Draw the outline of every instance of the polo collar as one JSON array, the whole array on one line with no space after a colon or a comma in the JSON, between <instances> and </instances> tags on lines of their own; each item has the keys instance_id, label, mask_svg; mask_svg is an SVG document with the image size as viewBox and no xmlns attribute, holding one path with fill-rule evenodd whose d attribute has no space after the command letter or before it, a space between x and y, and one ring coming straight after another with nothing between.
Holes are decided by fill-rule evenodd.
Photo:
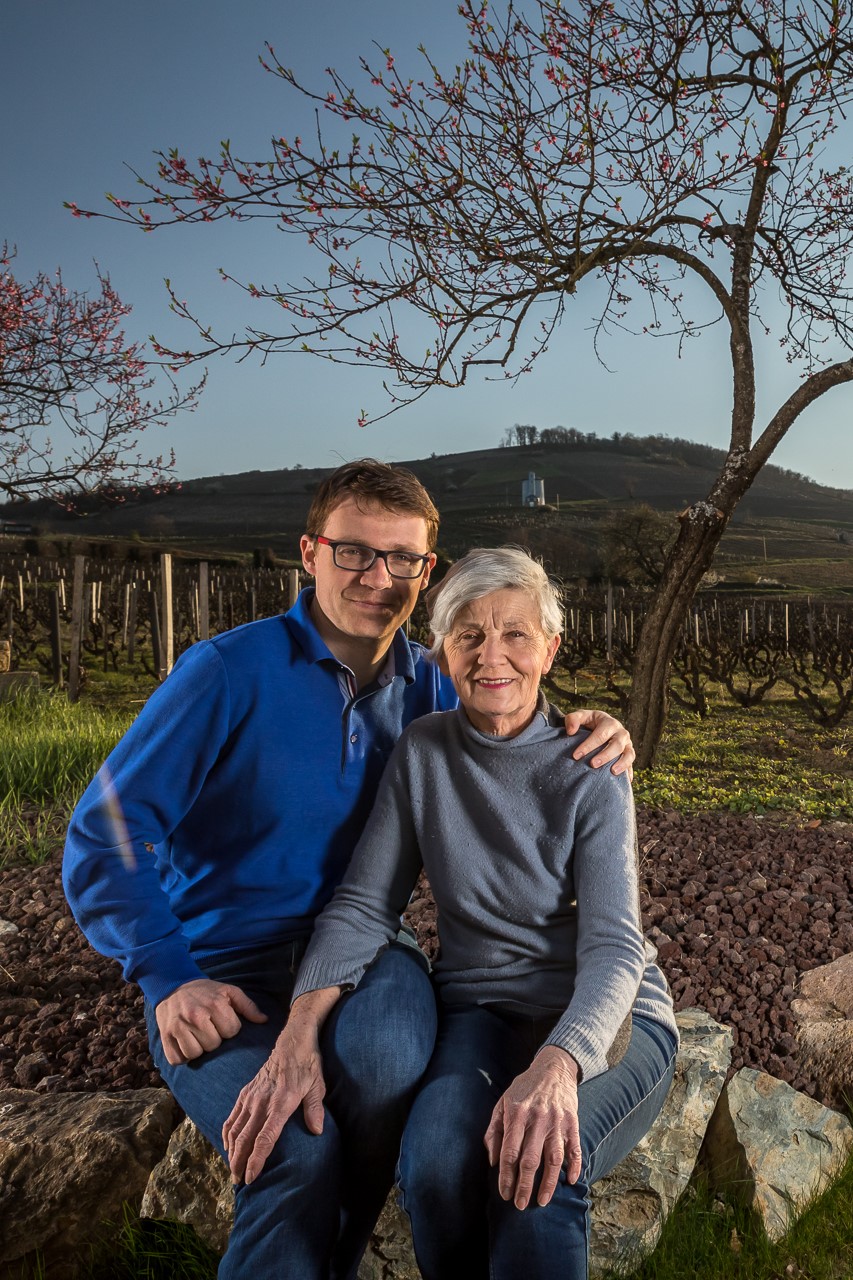
<instances>
[{"instance_id":1,"label":"polo collar","mask_svg":"<svg viewBox=\"0 0 853 1280\"><path fill-rule=\"evenodd\" d=\"M315 594L315 587L309 586L302 590L295 604L284 616L285 623L292 637L302 651L308 663L331 662L338 669L346 669L345 664L335 657L319 634L310 613L310 606ZM395 676L401 676L408 685L415 681L415 655L403 631L398 628L392 640L392 645Z\"/></svg>"}]
</instances>

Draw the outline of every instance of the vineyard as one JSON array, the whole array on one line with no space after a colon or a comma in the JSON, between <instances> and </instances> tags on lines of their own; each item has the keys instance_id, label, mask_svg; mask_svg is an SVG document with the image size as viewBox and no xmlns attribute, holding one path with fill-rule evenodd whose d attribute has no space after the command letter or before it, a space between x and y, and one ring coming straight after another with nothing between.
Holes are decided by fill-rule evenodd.
<instances>
[{"instance_id":1,"label":"vineyard","mask_svg":"<svg viewBox=\"0 0 853 1280\"><path fill-rule=\"evenodd\" d=\"M752 598L706 594L698 595L685 622L673 660L670 696L677 705L704 718L709 713L713 698L723 690L738 707L753 708L770 696L793 698L810 720L827 729L839 725L853 708L853 606L848 600L814 602L810 599ZM566 593L564 633L559 662L576 682L580 673L593 669L604 673L604 685L612 702L623 713L627 706L631 665L648 596L609 588L572 598L571 589Z\"/></svg>"},{"instance_id":2,"label":"vineyard","mask_svg":"<svg viewBox=\"0 0 853 1280\"><path fill-rule=\"evenodd\" d=\"M162 555L156 563L98 561L78 556L64 560L28 555L8 554L0 558L0 637L11 642L11 670L36 671L55 685L67 686L73 698L94 668L163 680L180 653L197 641L258 618L275 615L288 608L300 589L296 570L210 566L205 562L172 561L171 555Z\"/></svg>"},{"instance_id":3,"label":"vineyard","mask_svg":"<svg viewBox=\"0 0 853 1280\"><path fill-rule=\"evenodd\" d=\"M49 683L68 686L72 697L93 671L120 672L155 681L164 678L176 657L195 641L252 620L281 613L293 602L303 580L294 568L207 565L205 561L174 561L167 554L152 563L77 557L59 559L9 552L0 557L0 639L11 640L11 670L36 671ZM848 600L729 596L709 592L698 595L683 629L672 668L671 697L677 705L704 718L721 692L742 708L754 707L770 696L793 699L810 719L826 729L838 726L853 709L853 604ZM649 596L613 586L594 589L569 584L564 591L565 623L559 666L577 695L590 676L620 713L626 709L631 663ZM425 619L420 611L413 617L412 634L425 636ZM565 678L559 693L565 698Z\"/></svg>"}]
</instances>

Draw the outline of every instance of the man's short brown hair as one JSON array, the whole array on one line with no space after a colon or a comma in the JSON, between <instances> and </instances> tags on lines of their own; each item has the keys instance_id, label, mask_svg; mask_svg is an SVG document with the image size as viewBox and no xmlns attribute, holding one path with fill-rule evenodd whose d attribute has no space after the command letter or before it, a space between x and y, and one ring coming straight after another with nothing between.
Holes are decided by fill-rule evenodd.
<instances>
[{"instance_id":1,"label":"man's short brown hair","mask_svg":"<svg viewBox=\"0 0 853 1280\"><path fill-rule=\"evenodd\" d=\"M307 530L309 537L321 534L330 515L344 501L352 497L360 507L379 506L396 513L419 516L425 521L427 533L427 550L433 550L437 539L439 514L426 489L413 473L405 467L380 462L369 457L346 463L321 482L312 502L307 519Z\"/></svg>"}]
</instances>

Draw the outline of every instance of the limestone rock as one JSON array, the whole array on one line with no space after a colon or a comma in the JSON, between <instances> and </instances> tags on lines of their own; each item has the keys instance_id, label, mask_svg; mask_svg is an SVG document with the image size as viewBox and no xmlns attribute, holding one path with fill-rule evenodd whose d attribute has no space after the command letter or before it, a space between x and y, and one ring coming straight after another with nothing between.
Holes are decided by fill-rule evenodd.
<instances>
[{"instance_id":1,"label":"limestone rock","mask_svg":"<svg viewBox=\"0 0 853 1280\"><path fill-rule=\"evenodd\" d=\"M687 1009L676 1015L681 1039L673 1083L657 1121L631 1154L591 1189L590 1252L590 1275L617 1269L650 1253L657 1243L664 1221L686 1188L694 1168L708 1124L722 1090L731 1058L732 1032L699 1009Z\"/></svg>"},{"instance_id":2,"label":"limestone rock","mask_svg":"<svg viewBox=\"0 0 853 1280\"><path fill-rule=\"evenodd\" d=\"M781 1239L808 1202L827 1188L853 1147L853 1128L844 1117L769 1075L752 1069L741 1069L724 1089L708 1128L701 1159L712 1186L729 1190L757 1212L771 1241Z\"/></svg>"},{"instance_id":3,"label":"limestone rock","mask_svg":"<svg viewBox=\"0 0 853 1280\"><path fill-rule=\"evenodd\" d=\"M164 1156L152 1171L142 1201L141 1216L157 1219L165 1218L179 1221L192 1227L201 1240L220 1254L224 1253L233 1220L233 1195L228 1171L222 1158L188 1118L173 1131ZM359 1271L359 1280L420 1280L413 1255L408 1220L396 1205L396 1193L392 1192L376 1226Z\"/></svg>"},{"instance_id":4,"label":"limestone rock","mask_svg":"<svg viewBox=\"0 0 853 1280\"><path fill-rule=\"evenodd\" d=\"M853 955L848 954L831 963L805 972L800 979L798 997L792 1000L791 1008L798 1022L798 1041L802 1071L817 1080L825 1100L842 1108L853 1093Z\"/></svg>"},{"instance_id":5,"label":"limestone rock","mask_svg":"<svg viewBox=\"0 0 853 1280\"><path fill-rule=\"evenodd\" d=\"M227 1168L221 1156L187 1117L173 1132L164 1156L152 1171L142 1201L140 1216L156 1219L173 1219L192 1226L201 1240L220 1254L225 1252L233 1218L233 1192Z\"/></svg>"},{"instance_id":6,"label":"limestone rock","mask_svg":"<svg viewBox=\"0 0 853 1280\"><path fill-rule=\"evenodd\" d=\"M358 1271L357 1280L420 1280L421 1274L415 1260L408 1217L396 1204L397 1191L393 1190L388 1198L371 1237Z\"/></svg>"},{"instance_id":7,"label":"limestone rock","mask_svg":"<svg viewBox=\"0 0 853 1280\"><path fill-rule=\"evenodd\" d=\"M174 1123L175 1103L165 1089L147 1089L109 1094L38 1094L32 1091L4 1089L0 1093L0 1267L40 1249L51 1280L75 1274L74 1253L93 1239L104 1220L119 1218L123 1201L138 1205L151 1169L164 1152Z\"/></svg>"},{"instance_id":8,"label":"limestone rock","mask_svg":"<svg viewBox=\"0 0 853 1280\"><path fill-rule=\"evenodd\" d=\"M0 940L4 937L9 938L19 934L19 927L12 922L4 919L0 919Z\"/></svg>"}]
</instances>

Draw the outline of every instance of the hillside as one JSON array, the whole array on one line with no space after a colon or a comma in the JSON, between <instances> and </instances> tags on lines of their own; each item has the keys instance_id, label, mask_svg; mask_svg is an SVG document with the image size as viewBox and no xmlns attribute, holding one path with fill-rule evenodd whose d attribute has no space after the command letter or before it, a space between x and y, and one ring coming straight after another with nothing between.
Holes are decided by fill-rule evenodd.
<instances>
[{"instance_id":1,"label":"hillside","mask_svg":"<svg viewBox=\"0 0 853 1280\"><path fill-rule=\"evenodd\" d=\"M614 441L585 437L571 444L504 447L406 461L431 492L442 512L441 545L453 556L476 542L524 541L546 557L552 544L561 544L559 561L577 559L580 573L592 573L600 522L617 510L640 502L673 513L707 493L722 460L723 452L686 441L628 436ZM313 492L328 470L297 468L195 478L166 494L145 493L120 505L71 516L42 502L0 508L0 518L29 522L43 533L62 538L141 538L190 547L244 550L267 546L281 556L294 556ZM796 561L821 561L820 579L853 587L853 492L829 489L793 473L767 465L743 500L718 556L723 562L761 561L767 574L798 585L811 585L789 567ZM530 512L521 505L521 485L531 471L544 480L547 510Z\"/></svg>"}]
</instances>

